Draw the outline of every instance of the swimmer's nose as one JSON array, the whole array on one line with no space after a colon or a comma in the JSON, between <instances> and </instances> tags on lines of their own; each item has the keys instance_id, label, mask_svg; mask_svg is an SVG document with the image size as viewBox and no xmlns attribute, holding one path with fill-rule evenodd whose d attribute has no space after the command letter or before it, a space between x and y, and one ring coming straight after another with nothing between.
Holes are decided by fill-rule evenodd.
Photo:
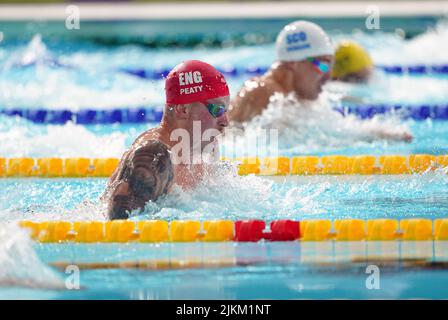
<instances>
[{"instance_id":1,"label":"swimmer's nose","mask_svg":"<svg viewBox=\"0 0 448 320\"><path fill-rule=\"evenodd\" d=\"M330 80L331 76L331 72L327 72L323 75L322 79L322 83L325 83Z\"/></svg>"},{"instance_id":2,"label":"swimmer's nose","mask_svg":"<svg viewBox=\"0 0 448 320\"><path fill-rule=\"evenodd\" d=\"M228 126L229 123L227 115L227 112L225 113L221 116L218 119L218 124L219 126L224 128Z\"/></svg>"}]
</instances>

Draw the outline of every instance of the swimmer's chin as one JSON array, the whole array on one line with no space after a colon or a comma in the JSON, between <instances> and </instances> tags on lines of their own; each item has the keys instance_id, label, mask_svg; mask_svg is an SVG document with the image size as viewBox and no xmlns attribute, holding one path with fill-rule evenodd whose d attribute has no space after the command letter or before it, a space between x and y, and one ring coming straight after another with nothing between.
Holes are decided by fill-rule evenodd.
<instances>
[{"instance_id":1,"label":"swimmer's chin","mask_svg":"<svg viewBox=\"0 0 448 320\"><path fill-rule=\"evenodd\" d=\"M218 129L219 133L220 134L214 135L212 136L210 140L212 142L216 141L222 137L223 137L223 136L225 132L225 128L221 128L223 129Z\"/></svg>"}]
</instances>

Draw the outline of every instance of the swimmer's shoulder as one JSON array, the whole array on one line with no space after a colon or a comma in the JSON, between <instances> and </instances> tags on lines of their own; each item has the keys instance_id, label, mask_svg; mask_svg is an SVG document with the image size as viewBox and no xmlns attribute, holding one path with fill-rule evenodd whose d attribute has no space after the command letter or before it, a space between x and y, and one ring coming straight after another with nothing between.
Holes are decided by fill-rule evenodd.
<instances>
[{"instance_id":1,"label":"swimmer's shoulder","mask_svg":"<svg viewBox=\"0 0 448 320\"><path fill-rule=\"evenodd\" d=\"M261 113L263 109L267 106L270 96L275 92L269 80L267 80L263 77L255 77L245 82L243 87L232 102L230 108L230 120L241 122L248 121L253 117Z\"/></svg>"},{"instance_id":2,"label":"swimmer's shoulder","mask_svg":"<svg viewBox=\"0 0 448 320\"><path fill-rule=\"evenodd\" d=\"M160 136L158 131L157 128L152 128L140 134L136 139L133 144L133 146L145 144L152 141L160 140Z\"/></svg>"},{"instance_id":3,"label":"swimmer's shoulder","mask_svg":"<svg viewBox=\"0 0 448 320\"><path fill-rule=\"evenodd\" d=\"M169 144L165 142L162 138L158 129L159 128L153 128L144 132L137 137L132 146L131 149L134 149L141 146L151 144L159 144L164 147L168 150L170 150Z\"/></svg>"},{"instance_id":4,"label":"swimmer's shoulder","mask_svg":"<svg viewBox=\"0 0 448 320\"><path fill-rule=\"evenodd\" d=\"M265 78L262 76L257 76L259 77L254 77L250 79L245 81L242 90L240 90L240 93L247 93L258 94L264 91L266 91L266 85L265 87L266 82Z\"/></svg>"},{"instance_id":5,"label":"swimmer's shoulder","mask_svg":"<svg viewBox=\"0 0 448 320\"><path fill-rule=\"evenodd\" d=\"M264 80L260 77L256 77L250 79L246 81L241 89L238 93L235 98L231 103L230 109L245 108L246 106L251 104L261 96L265 95L266 88L264 85Z\"/></svg>"}]
</instances>

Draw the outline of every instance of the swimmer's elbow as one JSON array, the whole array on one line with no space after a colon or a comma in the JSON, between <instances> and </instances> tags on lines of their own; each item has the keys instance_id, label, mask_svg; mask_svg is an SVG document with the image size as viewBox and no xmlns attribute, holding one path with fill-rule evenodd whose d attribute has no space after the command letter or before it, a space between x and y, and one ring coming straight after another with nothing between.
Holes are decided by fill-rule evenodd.
<instances>
[{"instance_id":1,"label":"swimmer's elbow","mask_svg":"<svg viewBox=\"0 0 448 320\"><path fill-rule=\"evenodd\" d=\"M131 211L138 209L143 210L148 201L155 201L162 195L167 194L174 179L173 165L170 158L170 153L167 147L163 144L157 141L152 141L133 150L123 167L120 176L120 180L115 187L110 197L108 215L109 219L127 219Z\"/></svg>"},{"instance_id":2,"label":"swimmer's elbow","mask_svg":"<svg viewBox=\"0 0 448 320\"><path fill-rule=\"evenodd\" d=\"M404 142L409 143L413 141L413 136L410 132L406 131L398 133L392 135L391 140L401 141Z\"/></svg>"},{"instance_id":3,"label":"swimmer's elbow","mask_svg":"<svg viewBox=\"0 0 448 320\"><path fill-rule=\"evenodd\" d=\"M408 143L411 143L414 139L413 135L410 133L406 132L403 137L402 140Z\"/></svg>"},{"instance_id":4,"label":"swimmer's elbow","mask_svg":"<svg viewBox=\"0 0 448 320\"><path fill-rule=\"evenodd\" d=\"M111 220L124 220L129 218L129 214L130 210L128 208L117 206L111 206L108 211L108 219Z\"/></svg>"},{"instance_id":5,"label":"swimmer's elbow","mask_svg":"<svg viewBox=\"0 0 448 320\"><path fill-rule=\"evenodd\" d=\"M109 200L108 207L108 217L110 220L123 219L129 219L129 214L133 209L133 200L129 192L129 186L127 182L122 182L117 184L112 192L109 197L108 202Z\"/></svg>"},{"instance_id":6,"label":"swimmer's elbow","mask_svg":"<svg viewBox=\"0 0 448 320\"><path fill-rule=\"evenodd\" d=\"M395 132L390 132L386 130L379 130L381 131L374 132L378 138L386 140L397 141L402 141L407 143L411 143L412 142L414 138L412 134L410 132L406 131L397 133Z\"/></svg>"},{"instance_id":7,"label":"swimmer's elbow","mask_svg":"<svg viewBox=\"0 0 448 320\"><path fill-rule=\"evenodd\" d=\"M240 102L234 104L228 113L229 123L234 124L241 124L249 120L250 120L250 113L252 113L252 109L250 105L242 101L238 101Z\"/></svg>"}]
</instances>

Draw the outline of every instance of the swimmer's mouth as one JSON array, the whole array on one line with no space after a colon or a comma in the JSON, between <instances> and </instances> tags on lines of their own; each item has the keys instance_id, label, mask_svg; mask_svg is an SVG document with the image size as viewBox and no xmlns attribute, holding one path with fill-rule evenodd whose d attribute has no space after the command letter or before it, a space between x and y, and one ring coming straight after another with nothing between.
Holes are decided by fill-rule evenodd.
<instances>
[{"instance_id":1,"label":"swimmer's mouth","mask_svg":"<svg viewBox=\"0 0 448 320\"><path fill-rule=\"evenodd\" d=\"M223 136L225 131L225 127L222 127L218 129L219 133L220 134L214 135L212 136L210 140L210 141L214 142L212 141L215 141Z\"/></svg>"},{"instance_id":2,"label":"swimmer's mouth","mask_svg":"<svg viewBox=\"0 0 448 320\"><path fill-rule=\"evenodd\" d=\"M319 84L318 91L321 92L323 91L323 86L327 83L325 82L320 82Z\"/></svg>"},{"instance_id":3,"label":"swimmer's mouth","mask_svg":"<svg viewBox=\"0 0 448 320\"><path fill-rule=\"evenodd\" d=\"M224 134L225 130L226 127L221 127L218 129L220 133L218 134L220 135Z\"/></svg>"}]
</instances>

